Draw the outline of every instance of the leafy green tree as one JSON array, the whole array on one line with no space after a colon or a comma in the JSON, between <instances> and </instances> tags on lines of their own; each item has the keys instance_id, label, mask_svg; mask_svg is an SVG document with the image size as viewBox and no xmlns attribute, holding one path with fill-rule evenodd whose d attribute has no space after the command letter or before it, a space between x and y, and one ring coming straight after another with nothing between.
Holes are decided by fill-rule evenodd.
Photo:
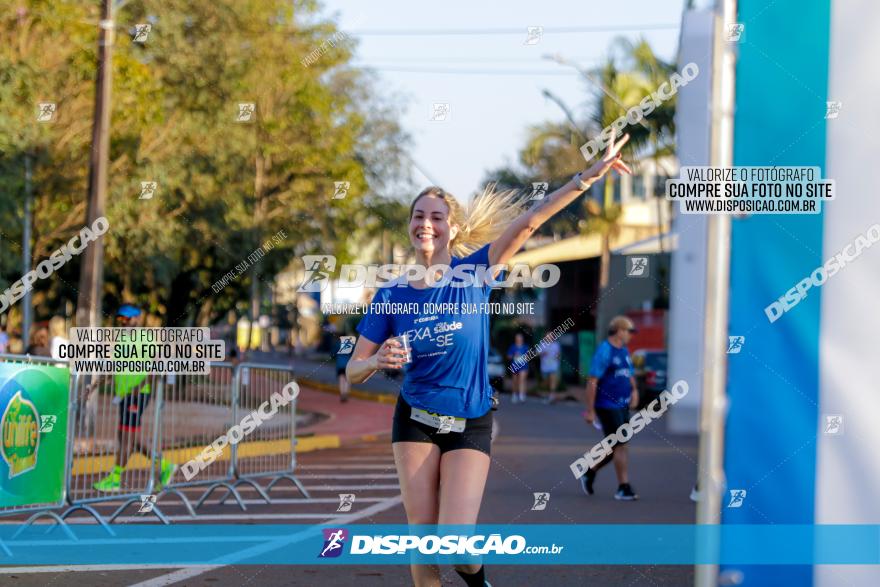
<instances>
[{"instance_id":1,"label":"leafy green tree","mask_svg":"<svg viewBox=\"0 0 880 587\"><path fill-rule=\"evenodd\" d=\"M294 256L317 250L339 251L355 229L363 231L370 198L383 194L402 177L401 151L408 141L396 121L394 108L376 97L371 78L351 66L352 41L318 13L318 3L306 0L216 0L209 2L133 0L116 13L109 183L106 213L111 227L105 239L105 310L123 301L139 303L168 324L210 323L250 297L254 313L274 275L286 267ZM3 246L0 250L0 287L20 277L23 161L30 156L34 171L34 262L38 261L84 226L96 59L98 4L38 0L0 1L0 38L11 41L0 46L0 177ZM75 299L79 259L67 263L52 279L38 282L34 298L39 318L59 311L64 299ZM277 246L218 291L212 286L280 230L288 235ZM36 122L36 104L41 101L57 102L57 115L51 125ZM134 26L143 22L153 25L145 42L133 42ZM333 201L334 181L349 181L349 197ZM252 120L239 121L240 103L256 106ZM141 182L157 182L153 198L141 199ZM318 49L318 59L303 60Z\"/></svg>"}]
</instances>

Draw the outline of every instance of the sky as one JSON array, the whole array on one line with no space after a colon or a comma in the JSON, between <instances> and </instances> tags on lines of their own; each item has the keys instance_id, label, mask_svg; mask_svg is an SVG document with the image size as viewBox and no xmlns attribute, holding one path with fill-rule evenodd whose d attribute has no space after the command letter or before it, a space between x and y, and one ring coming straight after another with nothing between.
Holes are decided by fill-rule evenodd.
<instances>
[{"instance_id":1,"label":"sky","mask_svg":"<svg viewBox=\"0 0 880 587\"><path fill-rule=\"evenodd\" d=\"M480 188L487 171L516 162L530 125L564 119L561 108L541 94L545 88L559 97L581 118L587 111L592 93L587 81L574 68L541 58L556 53L588 70L605 58L616 36L645 37L659 57L673 61L676 55L683 0L629 0L601 1L449 0L434 3L397 0L325 0L322 13L358 40L354 64L375 70L378 90L401 105L400 122L412 139L413 179L420 188L435 183L463 199ZM449 104L445 121L431 120L435 104ZM527 44L527 27L544 27L537 43ZM630 30L607 30L611 27L634 27ZM586 28L606 30L579 32ZM469 34L448 34L451 30Z\"/></svg>"}]
</instances>

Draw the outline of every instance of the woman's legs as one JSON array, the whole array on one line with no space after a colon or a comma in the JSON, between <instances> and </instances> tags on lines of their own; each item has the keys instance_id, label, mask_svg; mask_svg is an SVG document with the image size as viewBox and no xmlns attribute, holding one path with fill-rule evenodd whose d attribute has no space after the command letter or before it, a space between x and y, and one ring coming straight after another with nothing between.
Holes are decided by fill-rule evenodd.
<instances>
[{"instance_id":1,"label":"woman's legs","mask_svg":"<svg viewBox=\"0 0 880 587\"><path fill-rule=\"evenodd\" d=\"M521 402L524 402L526 398L526 380L528 372L527 370L523 370L516 374L519 390L519 397Z\"/></svg>"},{"instance_id":2,"label":"woman's legs","mask_svg":"<svg viewBox=\"0 0 880 587\"><path fill-rule=\"evenodd\" d=\"M409 524L436 524L438 519L439 486L441 465L440 450L437 445L424 442L395 442L392 446L405 509ZM435 565L410 565L415 587L440 587L439 567Z\"/></svg>"},{"instance_id":3,"label":"woman's legs","mask_svg":"<svg viewBox=\"0 0 880 587\"><path fill-rule=\"evenodd\" d=\"M489 456L481 451L470 449L458 449L444 453L440 460L440 481L439 524L456 524L471 525L476 524L488 474L490 462ZM482 564L455 565L456 569L465 573L472 574L478 571Z\"/></svg>"}]
</instances>

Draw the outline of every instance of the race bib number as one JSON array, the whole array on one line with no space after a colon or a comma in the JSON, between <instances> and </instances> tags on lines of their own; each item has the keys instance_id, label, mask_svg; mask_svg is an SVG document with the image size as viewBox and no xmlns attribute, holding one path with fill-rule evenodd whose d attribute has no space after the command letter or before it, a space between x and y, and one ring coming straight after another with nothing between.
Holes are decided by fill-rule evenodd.
<instances>
[{"instance_id":1,"label":"race bib number","mask_svg":"<svg viewBox=\"0 0 880 587\"><path fill-rule=\"evenodd\" d=\"M463 432L465 428L466 420L465 418L450 416L430 412L420 409L412 408L411 419L438 429L438 433L459 432Z\"/></svg>"}]
</instances>

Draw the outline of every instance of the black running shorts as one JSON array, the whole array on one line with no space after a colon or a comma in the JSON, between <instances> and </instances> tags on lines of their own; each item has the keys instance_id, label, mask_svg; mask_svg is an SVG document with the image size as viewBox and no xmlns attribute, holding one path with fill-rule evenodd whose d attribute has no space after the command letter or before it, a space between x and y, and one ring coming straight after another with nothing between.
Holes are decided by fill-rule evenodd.
<instances>
[{"instance_id":1,"label":"black running shorts","mask_svg":"<svg viewBox=\"0 0 880 587\"><path fill-rule=\"evenodd\" d=\"M490 455L493 416L491 408L484 416L466 420L464 432L454 432L438 433L436 428L412 419L411 414L412 407L399 395L393 419L392 434L392 443L401 442L420 442L436 444L440 449L441 454L450 451L460 449L474 449Z\"/></svg>"},{"instance_id":2,"label":"black running shorts","mask_svg":"<svg viewBox=\"0 0 880 587\"><path fill-rule=\"evenodd\" d=\"M597 417L602 427L602 431L605 436L615 434L618 428L623 424L629 422L630 418L630 412L628 407L616 408L603 408L595 407Z\"/></svg>"},{"instance_id":3,"label":"black running shorts","mask_svg":"<svg viewBox=\"0 0 880 587\"><path fill-rule=\"evenodd\" d=\"M135 431L140 429L142 416L145 409L150 400L151 394L132 392L122 398L120 405L120 417L119 428L123 430Z\"/></svg>"}]
</instances>

